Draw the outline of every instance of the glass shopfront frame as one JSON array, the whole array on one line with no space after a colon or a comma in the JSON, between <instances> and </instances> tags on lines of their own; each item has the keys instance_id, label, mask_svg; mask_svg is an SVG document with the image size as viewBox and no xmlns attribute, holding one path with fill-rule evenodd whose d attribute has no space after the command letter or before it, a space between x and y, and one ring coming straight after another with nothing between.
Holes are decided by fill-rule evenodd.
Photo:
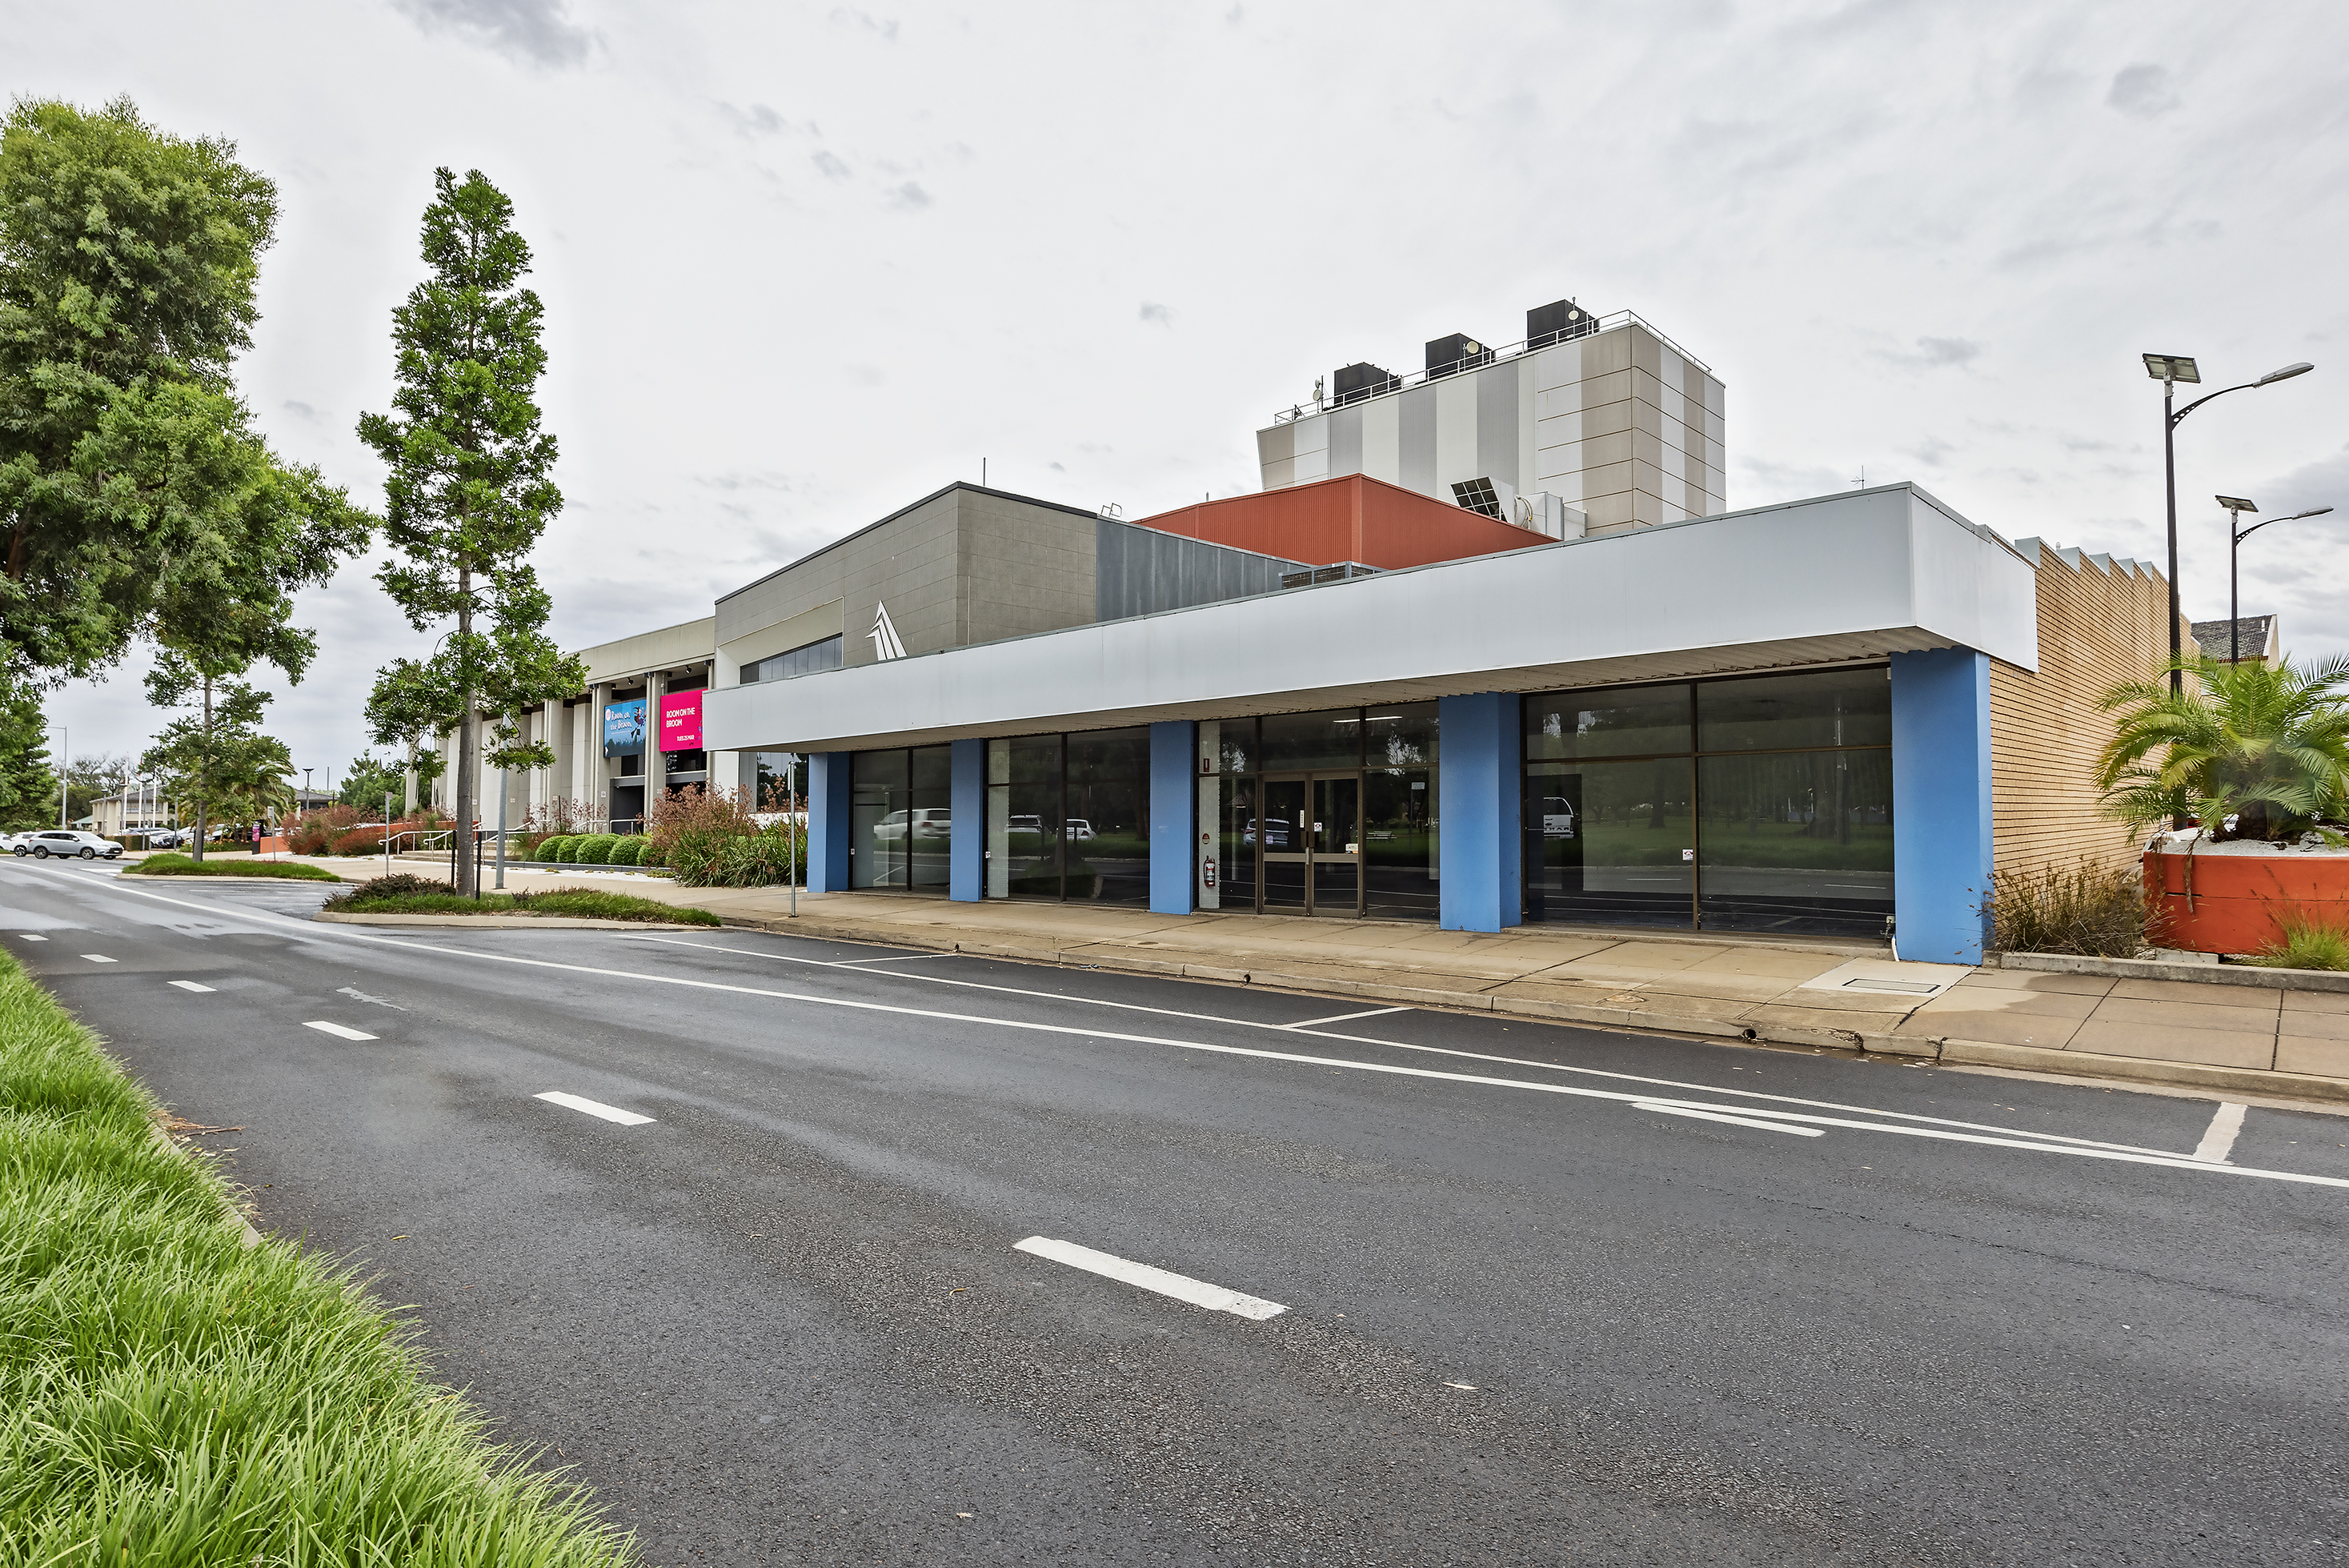
<instances>
[{"instance_id":1,"label":"glass shopfront frame","mask_svg":"<svg viewBox=\"0 0 2349 1568\"><path fill-rule=\"evenodd\" d=\"M1879 664L1826 670L1531 694L1524 699L1525 920L1857 937L1886 936L1894 909L1889 669Z\"/></svg>"},{"instance_id":2,"label":"glass shopfront frame","mask_svg":"<svg viewBox=\"0 0 2349 1568\"><path fill-rule=\"evenodd\" d=\"M1440 915L1440 799L1438 703L1423 701L1201 722L1199 747L1202 820L1212 861L1197 874L1198 907L1251 912L1434 921Z\"/></svg>"},{"instance_id":3,"label":"glass shopfront frame","mask_svg":"<svg viewBox=\"0 0 2349 1568\"><path fill-rule=\"evenodd\" d=\"M849 881L851 888L947 895L950 882L951 829L951 746L935 745L855 753L852 760Z\"/></svg>"},{"instance_id":4,"label":"glass shopfront frame","mask_svg":"<svg viewBox=\"0 0 2349 1568\"><path fill-rule=\"evenodd\" d=\"M994 739L987 742L985 898L1101 902L1141 909L1149 907L1150 738L1147 727Z\"/></svg>"}]
</instances>

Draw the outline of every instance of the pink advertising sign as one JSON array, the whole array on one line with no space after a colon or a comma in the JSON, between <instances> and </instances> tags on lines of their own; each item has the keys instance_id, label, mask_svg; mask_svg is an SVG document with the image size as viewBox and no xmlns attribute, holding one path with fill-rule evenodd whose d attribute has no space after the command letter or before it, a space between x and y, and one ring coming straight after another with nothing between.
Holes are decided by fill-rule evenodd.
<instances>
[{"instance_id":1,"label":"pink advertising sign","mask_svg":"<svg viewBox=\"0 0 2349 1568\"><path fill-rule=\"evenodd\" d=\"M696 691L666 695L661 699L659 738L659 750L665 753L701 749L701 707L703 692Z\"/></svg>"}]
</instances>

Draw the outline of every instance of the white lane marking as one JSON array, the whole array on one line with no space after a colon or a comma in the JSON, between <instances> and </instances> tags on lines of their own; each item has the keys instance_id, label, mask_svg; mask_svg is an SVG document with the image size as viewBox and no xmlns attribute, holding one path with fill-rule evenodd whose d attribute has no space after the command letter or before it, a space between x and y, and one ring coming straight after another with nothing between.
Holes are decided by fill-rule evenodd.
<instances>
[{"instance_id":1,"label":"white lane marking","mask_svg":"<svg viewBox=\"0 0 2349 1568\"><path fill-rule=\"evenodd\" d=\"M2226 1162L2240 1133L2248 1106L2243 1104L2222 1102L2219 1106L2206 1132L2191 1157L2195 1159L2214 1162Z\"/></svg>"},{"instance_id":2,"label":"white lane marking","mask_svg":"<svg viewBox=\"0 0 2349 1568\"><path fill-rule=\"evenodd\" d=\"M1063 1241L1035 1236L1018 1242L1015 1249L1211 1310L1226 1312L1256 1321L1264 1321L1288 1310L1286 1306Z\"/></svg>"},{"instance_id":3,"label":"white lane marking","mask_svg":"<svg viewBox=\"0 0 2349 1568\"><path fill-rule=\"evenodd\" d=\"M1623 1092L1113 1032L798 993L667 974L633 971L378 936L334 925L323 932L304 929L300 934L320 940L350 940L467 960L801 1002L840 1009L1076 1037L1093 1042L1128 1044L1623 1103L1655 1100L1651 1094ZM1852 1107L1863 1115L1905 1117L1904 1121L1860 1120L1754 1106L1739 1107L1751 1115L1929 1139L2347 1189L2349 1179L2193 1160L2190 1157L2050 1136L1992 1137L1951 1130L1971 1125L1930 1118ZM228 919L271 919L305 929L311 922L256 910L228 911L137 888L120 891ZM1593 1069L1568 1069L1598 1076L1691 1088L1708 1093L1744 1093L1713 1085L1683 1085ZM1478 1057L1532 1068L1547 1065L1501 1057ZM1477 1057L1479 1054L1418 1047L1447 1055ZM1826 1104L1760 1095L1787 1104ZM1392 1042L1364 1039L1360 1043L1388 1047Z\"/></svg>"},{"instance_id":4,"label":"white lane marking","mask_svg":"<svg viewBox=\"0 0 2349 1568\"><path fill-rule=\"evenodd\" d=\"M337 994L345 995L372 1004L398 1011L409 1011L406 1008L360 991L354 987L338 988Z\"/></svg>"},{"instance_id":5,"label":"white lane marking","mask_svg":"<svg viewBox=\"0 0 2349 1568\"><path fill-rule=\"evenodd\" d=\"M932 984L1156 1015L1254 1030L1303 1033L1335 1041L1665 1088L1734 1096L1744 1099L1877 1117L1920 1125L2024 1138L2040 1143L2076 1144L2084 1147L2169 1158L2172 1150L1878 1108L1765 1093L1728 1085L1701 1084L1407 1042L1333 1033L1306 1024L1288 1025L934 975L908 974L897 978ZM851 967L845 963L646 934L621 933L618 940L657 943L827 969ZM1783 1115L1756 1107L1754 1114Z\"/></svg>"},{"instance_id":6,"label":"white lane marking","mask_svg":"<svg viewBox=\"0 0 2349 1568\"><path fill-rule=\"evenodd\" d=\"M1754 1116L1733 1114L1744 1107L1710 1107L1640 1099L1632 1103L1633 1110L1667 1114L1744 1127L1811 1137L1824 1136L1823 1129L1789 1121L1763 1119Z\"/></svg>"},{"instance_id":7,"label":"white lane marking","mask_svg":"<svg viewBox=\"0 0 2349 1568\"><path fill-rule=\"evenodd\" d=\"M1313 1029L1330 1024L1412 1011L1408 1006L1392 1006L1332 1016L1278 1026L1292 1031Z\"/></svg>"},{"instance_id":8,"label":"white lane marking","mask_svg":"<svg viewBox=\"0 0 2349 1568\"><path fill-rule=\"evenodd\" d=\"M87 961L98 963L113 963L119 961L106 955L87 953L79 955Z\"/></svg>"},{"instance_id":9,"label":"white lane marking","mask_svg":"<svg viewBox=\"0 0 2349 1568\"><path fill-rule=\"evenodd\" d=\"M212 993L216 989L192 981L175 980L168 982L171 986L191 992L203 993Z\"/></svg>"},{"instance_id":10,"label":"white lane marking","mask_svg":"<svg viewBox=\"0 0 2349 1568\"><path fill-rule=\"evenodd\" d=\"M551 1091L538 1094L535 1098L565 1106L600 1118L625 1126L635 1126L651 1124L657 1119L564 1092Z\"/></svg>"},{"instance_id":11,"label":"white lane marking","mask_svg":"<svg viewBox=\"0 0 2349 1568\"><path fill-rule=\"evenodd\" d=\"M321 1020L305 1022L305 1026L344 1039L353 1041L367 1041L378 1039L376 1035L353 1029L334 1022Z\"/></svg>"},{"instance_id":12,"label":"white lane marking","mask_svg":"<svg viewBox=\"0 0 2349 1568\"><path fill-rule=\"evenodd\" d=\"M45 936L30 933L17 933L22 940L36 942L42 942L50 940Z\"/></svg>"}]
</instances>

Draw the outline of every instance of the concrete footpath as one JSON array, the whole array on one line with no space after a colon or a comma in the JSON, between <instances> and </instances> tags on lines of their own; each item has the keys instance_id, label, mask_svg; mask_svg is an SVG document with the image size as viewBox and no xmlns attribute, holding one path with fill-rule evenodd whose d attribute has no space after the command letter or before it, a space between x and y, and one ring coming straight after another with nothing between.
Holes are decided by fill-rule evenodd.
<instances>
[{"instance_id":1,"label":"concrete footpath","mask_svg":"<svg viewBox=\"0 0 2349 1568\"><path fill-rule=\"evenodd\" d=\"M1215 913L1172 916L1080 903L952 903L938 898L882 893L800 894L796 919L786 888L680 888L662 877L508 870L508 891L589 887L711 910L732 926L1064 965L1160 974L1392 1004L1500 1012L1671 1033L2188 1087L2286 1099L2349 1102L2349 977L2016 956L1984 968L1896 961L1882 945L1756 938L1732 940L1669 932L1527 927L1490 934L1441 930L1423 924ZM309 862L357 880L378 868L326 857Z\"/></svg>"}]
</instances>

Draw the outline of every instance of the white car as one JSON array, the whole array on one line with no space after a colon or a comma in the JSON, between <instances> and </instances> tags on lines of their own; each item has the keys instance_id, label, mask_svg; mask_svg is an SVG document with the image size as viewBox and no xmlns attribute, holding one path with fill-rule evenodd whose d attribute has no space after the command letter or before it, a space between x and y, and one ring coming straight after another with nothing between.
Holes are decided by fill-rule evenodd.
<instances>
[{"instance_id":1,"label":"white car","mask_svg":"<svg viewBox=\"0 0 2349 1568\"><path fill-rule=\"evenodd\" d=\"M94 833L77 830L39 830L18 835L12 847L16 856L43 858L57 856L87 859L119 857L123 851L120 845Z\"/></svg>"}]
</instances>

